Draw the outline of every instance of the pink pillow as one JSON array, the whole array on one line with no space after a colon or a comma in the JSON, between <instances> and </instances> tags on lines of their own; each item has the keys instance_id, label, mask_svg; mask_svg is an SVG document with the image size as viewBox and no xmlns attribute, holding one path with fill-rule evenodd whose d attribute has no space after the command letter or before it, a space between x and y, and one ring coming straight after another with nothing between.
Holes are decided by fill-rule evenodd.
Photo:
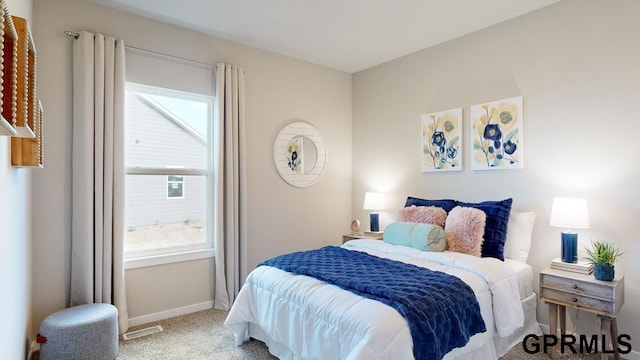
<instances>
[{"instance_id":1,"label":"pink pillow","mask_svg":"<svg viewBox=\"0 0 640 360\"><path fill-rule=\"evenodd\" d=\"M468 207L455 206L447 215L445 227L445 233L448 250L467 254L480 257L486 221L486 213L479 209Z\"/></svg>"},{"instance_id":2,"label":"pink pillow","mask_svg":"<svg viewBox=\"0 0 640 360\"><path fill-rule=\"evenodd\" d=\"M417 206L413 205L402 209L397 213L397 221L402 222L406 222L421 223L437 225L444 228L447 216L447 212L442 208L434 206Z\"/></svg>"}]
</instances>

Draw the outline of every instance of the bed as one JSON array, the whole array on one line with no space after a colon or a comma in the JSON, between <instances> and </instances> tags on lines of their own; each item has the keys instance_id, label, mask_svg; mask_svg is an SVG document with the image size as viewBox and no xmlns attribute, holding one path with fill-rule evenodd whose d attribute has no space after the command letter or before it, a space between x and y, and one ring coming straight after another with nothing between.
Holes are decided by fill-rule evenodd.
<instances>
[{"instance_id":1,"label":"bed","mask_svg":"<svg viewBox=\"0 0 640 360\"><path fill-rule=\"evenodd\" d=\"M293 274L268 266L260 266L249 275L224 323L233 333L237 345L253 337L266 343L271 353L281 359L413 359L411 335L406 320L388 305L364 298L307 276ZM469 284L475 292L487 330L472 337L467 345L453 350L446 355L444 359L497 359L529 333L541 334L535 318L536 298L531 286L532 270L527 264L508 259L503 262L490 258L480 258L452 252L423 252L407 247L390 245L377 240L352 240L342 246L347 249L366 252L370 254L423 266L457 276ZM502 337L498 332L496 325L501 327Z\"/></svg>"},{"instance_id":2,"label":"bed","mask_svg":"<svg viewBox=\"0 0 640 360\"><path fill-rule=\"evenodd\" d=\"M252 338L265 342L272 354L281 359L414 359L414 343L409 323L396 309L379 301L372 300L310 276L296 274L271 266L262 265L253 270L247 278L225 321L226 327L232 331L237 346ZM380 258L398 261L455 276L468 285L475 295L486 330L472 335L464 346L453 348L444 355L443 359L497 359L522 340L526 334L542 335L536 319L536 295L533 290L531 267L523 261L474 256L452 251L424 251L408 246L394 245L384 241L361 239L346 242L340 249L368 254Z\"/></svg>"}]
</instances>

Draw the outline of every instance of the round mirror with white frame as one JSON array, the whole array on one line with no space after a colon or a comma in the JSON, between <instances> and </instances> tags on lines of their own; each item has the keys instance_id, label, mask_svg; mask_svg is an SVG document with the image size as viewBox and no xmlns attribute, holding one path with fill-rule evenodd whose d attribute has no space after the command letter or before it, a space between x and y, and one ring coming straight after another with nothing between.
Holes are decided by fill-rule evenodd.
<instances>
[{"instance_id":1,"label":"round mirror with white frame","mask_svg":"<svg viewBox=\"0 0 640 360\"><path fill-rule=\"evenodd\" d=\"M276 168L281 177L288 183L293 186L300 187L307 187L315 183L320 177L324 171L326 165L327 157L326 145L322 136L316 128L311 124L305 121L294 121L284 126L277 135L274 146L274 160Z\"/></svg>"}]
</instances>

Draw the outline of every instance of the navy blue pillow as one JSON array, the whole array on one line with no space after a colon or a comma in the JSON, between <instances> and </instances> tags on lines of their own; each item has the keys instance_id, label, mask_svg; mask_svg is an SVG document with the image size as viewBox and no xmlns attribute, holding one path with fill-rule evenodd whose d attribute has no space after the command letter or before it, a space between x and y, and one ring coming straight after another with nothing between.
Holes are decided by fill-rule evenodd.
<instances>
[{"instance_id":1,"label":"navy blue pillow","mask_svg":"<svg viewBox=\"0 0 640 360\"><path fill-rule=\"evenodd\" d=\"M448 213L452 209L458 204L456 200L447 199L435 200L430 200L412 197L408 197L405 204L405 208L413 205L418 206L434 206L442 208Z\"/></svg>"},{"instance_id":2,"label":"navy blue pillow","mask_svg":"<svg viewBox=\"0 0 640 360\"><path fill-rule=\"evenodd\" d=\"M486 221L484 239L482 246L482 257L493 257L504 261L504 245L506 241L507 230L508 222L513 199L509 198L501 201L487 201L479 203L473 203L457 202L457 206L471 207L479 209L486 213Z\"/></svg>"}]
</instances>

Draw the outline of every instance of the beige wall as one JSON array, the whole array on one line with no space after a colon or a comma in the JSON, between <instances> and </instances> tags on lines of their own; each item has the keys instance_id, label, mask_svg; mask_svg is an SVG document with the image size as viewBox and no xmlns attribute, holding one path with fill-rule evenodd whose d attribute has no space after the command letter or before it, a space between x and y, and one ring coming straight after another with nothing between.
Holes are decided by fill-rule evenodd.
<instances>
[{"instance_id":1,"label":"beige wall","mask_svg":"<svg viewBox=\"0 0 640 360\"><path fill-rule=\"evenodd\" d=\"M640 69L640 46L635 37L640 31L640 3L631 0L606 2L571 0L353 75L353 86L350 75L111 10L79 0L35 0L33 29L39 56L39 92L46 107L46 167L34 173L34 211L33 324L66 305L69 277L71 114L70 56L72 40L63 35L63 30L92 30L123 37L128 44L210 63L226 61L246 68L247 124L248 230L249 250L245 272L261 260L284 252L338 243L353 214L367 227L367 215L361 208L365 190L387 191L390 208L381 214L382 227L390 222L406 196L451 197L472 201L514 197L514 208L538 212L529 262L537 273L559 254L559 230L547 226L552 196L567 194L586 197L590 203L592 229L580 233L582 242L601 235L618 243L626 252L617 267L626 276L626 301L618 324L620 333L640 334L640 326L632 321L639 310L638 281L640 270L633 222L639 214L639 151L635 135L640 129ZM462 106L465 112L465 145L469 144L468 105L519 95L525 96L525 169L476 173L468 169L468 152L464 152L466 170L457 173L425 174L420 172L420 114ZM292 188L281 180L273 167L272 144L280 127L294 118L314 122L326 139L329 157L328 168L321 180L309 189ZM189 270L167 267L152 275L146 269L131 275L134 296L131 317L201 301L207 294L190 294L185 300L144 290L150 280ZM11 182L10 188L23 192L21 172L0 163L0 180ZM570 314L582 332L594 333L593 316ZM28 242L26 215L11 234ZM546 306L539 304L539 322L547 323ZM205 274L195 282L210 283ZM208 265L193 263L194 268L207 269ZM13 192L0 192L0 196L13 197Z\"/></svg>"},{"instance_id":2,"label":"beige wall","mask_svg":"<svg viewBox=\"0 0 640 360\"><path fill-rule=\"evenodd\" d=\"M11 166L11 142L10 137L0 136L0 320L0 351L2 358L13 359L24 359L31 332L31 251L32 247L31 232L31 175L40 170L27 168L17 168ZM5 0L9 10L12 15L25 18L30 22L32 18L32 0Z\"/></svg>"},{"instance_id":3,"label":"beige wall","mask_svg":"<svg viewBox=\"0 0 640 360\"><path fill-rule=\"evenodd\" d=\"M640 324L637 317L640 312L640 249L637 226L640 208L640 112L640 44L637 39L640 29L640 2L629 0L604 1L568 0L541 10L420 52L353 74L353 214L362 219L368 218L361 208L365 191L376 190L389 192L389 209L381 214L381 226L388 225L409 195L431 198L451 197L468 201L496 200L513 196L515 209L537 211L537 217L529 262L537 273L548 266L551 259L560 255L559 239L561 230L549 227L549 214L553 195L570 195L588 198L592 229L580 232L580 248L594 236L607 237L626 251L616 270L624 273L626 296L618 324L619 333L631 334L634 349L640 349ZM524 130L525 168L521 170L473 171L469 169L469 106L482 102L518 96L524 96ZM464 171L438 174L420 172L421 135L420 115L463 106L464 116ZM597 333L593 315L570 313L584 333ZM539 303L538 320L545 325L548 321L546 305Z\"/></svg>"},{"instance_id":4,"label":"beige wall","mask_svg":"<svg viewBox=\"0 0 640 360\"><path fill-rule=\"evenodd\" d=\"M222 60L244 67L246 74L246 136L248 228L248 252L244 272L254 267L259 261L284 252L340 243L340 235L349 227L351 196L351 75L232 43L209 36L112 10L81 0L36 0L34 6L34 35L38 44L39 89L45 108L46 167L34 177L34 195L38 204L34 218L34 324L38 324L47 314L65 307L68 296L70 244L71 164L71 39L63 34L64 30L101 32L123 38L128 45L213 64ZM127 271L130 311L130 317L141 317L211 300L210 262L200 261ZM272 146L280 127L293 119L303 119L316 125L325 138L329 155L328 166L322 178L310 188L303 189L293 188L282 181L274 168ZM182 287L187 277L192 289Z\"/></svg>"}]
</instances>

